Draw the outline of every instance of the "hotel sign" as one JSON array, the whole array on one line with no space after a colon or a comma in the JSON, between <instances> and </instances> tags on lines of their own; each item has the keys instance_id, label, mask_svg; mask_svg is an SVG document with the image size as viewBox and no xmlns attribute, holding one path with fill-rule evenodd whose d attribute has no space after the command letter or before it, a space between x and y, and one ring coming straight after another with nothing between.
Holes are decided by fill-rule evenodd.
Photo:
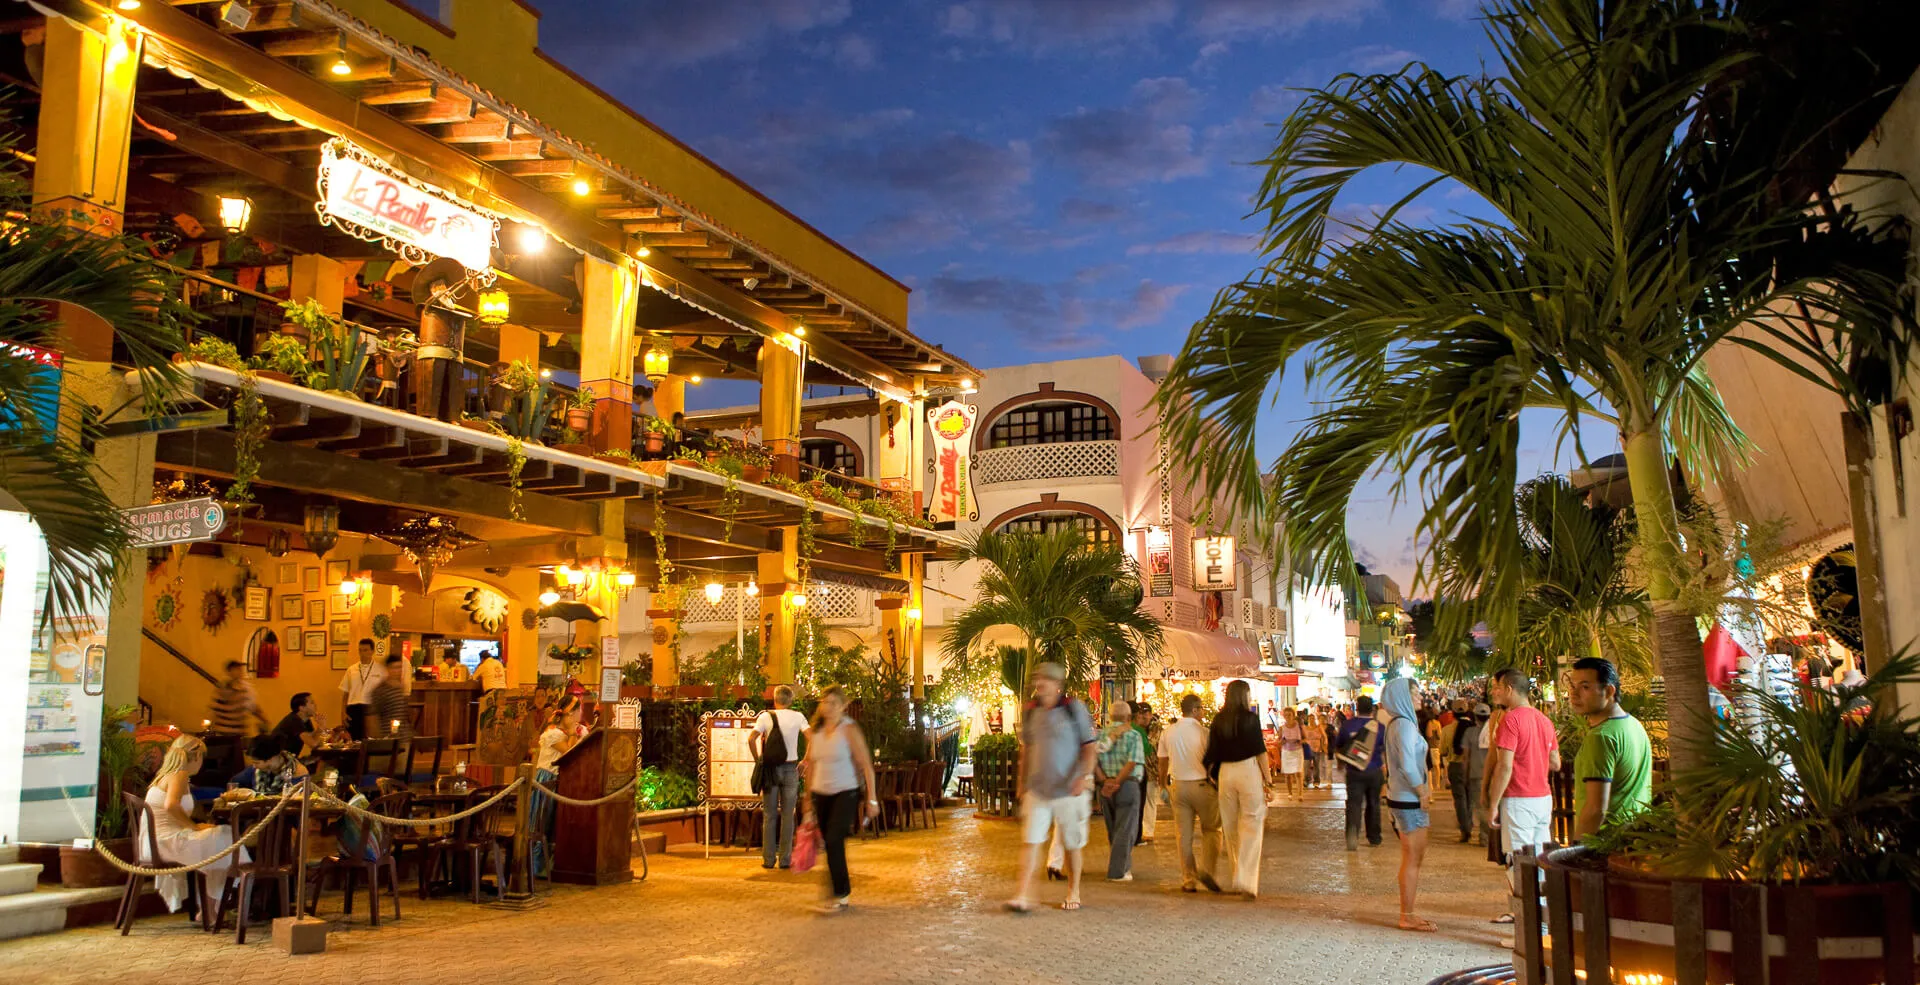
<instances>
[{"instance_id":1,"label":"hotel sign","mask_svg":"<svg viewBox=\"0 0 1920 985\"><path fill-rule=\"evenodd\" d=\"M1197 537L1192 540L1194 590L1206 592L1235 590L1237 586L1237 573L1235 559L1235 537Z\"/></svg>"},{"instance_id":2,"label":"hotel sign","mask_svg":"<svg viewBox=\"0 0 1920 985\"><path fill-rule=\"evenodd\" d=\"M1174 596L1173 577L1173 553L1171 528L1163 526L1150 526L1146 532L1147 568L1150 597L1160 598Z\"/></svg>"},{"instance_id":3,"label":"hotel sign","mask_svg":"<svg viewBox=\"0 0 1920 985\"><path fill-rule=\"evenodd\" d=\"M936 480L928 517L934 523L978 520L978 511L971 487L970 462L971 439L978 411L975 406L951 400L928 411L928 420L932 433L932 458L928 465Z\"/></svg>"},{"instance_id":4,"label":"hotel sign","mask_svg":"<svg viewBox=\"0 0 1920 985\"><path fill-rule=\"evenodd\" d=\"M214 498L199 498L132 508L120 511L132 530L131 547L150 547L211 540L224 528L226 519L223 507Z\"/></svg>"},{"instance_id":5,"label":"hotel sign","mask_svg":"<svg viewBox=\"0 0 1920 985\"><path fill-rule=\"evenodd\" d=\"M491 282L491 253L499 224L496 218L458 200L446 192L400 174L367 151L343 139L331 139L322 147L318 177L320 221L367 241L383 244L417 265L436 257L450 258Z\"/></svg>"}]
</instances>

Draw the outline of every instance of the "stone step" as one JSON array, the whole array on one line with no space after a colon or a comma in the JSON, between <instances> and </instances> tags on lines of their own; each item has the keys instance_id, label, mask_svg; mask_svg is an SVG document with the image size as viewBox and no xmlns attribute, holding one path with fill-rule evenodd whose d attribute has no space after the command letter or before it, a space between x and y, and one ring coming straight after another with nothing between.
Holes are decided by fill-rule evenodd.
<instances>
[{"instance_id":1,"label":"stone step","mask_svg":"<svg viewBox=\"0 0 1920 985\"><path fill-rule=\"evenodd\" d=\"M0 940L10 939L62 930L66 927L68 907L118 900L124 890L121 886L83 889L44 888L32 892L0 897Z\"/></svg>"},{"instance_id":2,"label":"stone step","mask_svg":"<svg viewBox=\"0 0 1920 985\"><path fill-rule=\"evenodd\" d=\"M19 844L9 842L0 845L0 865L14 864L18 862L20 853Z\"/></svg>"},{"instance_id":3,"label":"stone step","mask_svg":"<svg viewBox=\"0 0 1920 985\"><path fill-rule=\"evenodd\" d=\"M14 863L0 865L0 897L33 892L43 867L39 864Z\"/></svg>"}]
</instances>

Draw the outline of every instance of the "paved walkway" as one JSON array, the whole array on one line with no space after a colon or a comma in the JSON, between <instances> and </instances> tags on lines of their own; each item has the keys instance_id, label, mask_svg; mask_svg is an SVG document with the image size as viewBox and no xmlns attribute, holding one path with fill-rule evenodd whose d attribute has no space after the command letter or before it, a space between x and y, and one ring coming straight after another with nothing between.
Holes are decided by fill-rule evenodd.
<instances>
[{"instance_id":1,"label":"paved walkway","mask_svg":"<svg viewBox=\"0 0 1920 985\"><path fill-rule=\"evenodd\" d=\"M1382 848L1344 852L1340 804L1318 791L1269 812L1262 899L1252 903L1180 893L1170 820L1160 821L1161 840L1138 851L1132 883L1089 882L1079 913L1049 909L1024 917L1001 913L1017 860L1017 829L1011 821L977 818L966 808L944 814L937 832L917 830L853 847L854 910L832 917L810 912L820 890L818 876L761 870L757 853L705 860L689 845L654 860L650 881L610 889L557 888L542 909L520 914L454 900L402 897L405 919L369 929L360 913L332 933L327 954L290 958L275 950L264 927L245 947L192 930L183 917L143 919L126 939L103 927L0 943L0 981L53 985L112 982L249 983L298 978L314 982L376 981L428 985L516 982L845 985L874 982L1022 985L1026 983L1425 983L1441 972L1505 961L1489 917L1504 908L1503 880L1478 847L1455 845L1450 808L1441 800L1421 896L1422 909L1442 925L1439 935L1395 930L1397 849L1391 832ZM1088 856L1104 861L1106 847L1097 822ZM322 910L337 914L338 892L332 892Z\"/></svg>"}]
</instances>

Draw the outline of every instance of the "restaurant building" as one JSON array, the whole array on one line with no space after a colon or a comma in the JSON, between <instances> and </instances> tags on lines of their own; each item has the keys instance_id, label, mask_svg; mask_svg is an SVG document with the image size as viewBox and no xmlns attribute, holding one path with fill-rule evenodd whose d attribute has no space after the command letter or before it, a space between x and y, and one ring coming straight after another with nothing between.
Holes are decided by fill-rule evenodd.
<instances>
[{"instance_id":1,"label":"restaurant building","mask_svg":"<svg viewBox=\"0 0 1920 985\"><path fill-rule=\"evenodd\" d=\"M277 719L297 692L314 692L330 725L340 722L340 681L362 637L418 663L496 649L505 659L509 688L482 700L475 685L410 684L420 731L437 730L463 759L508 766L525 756L526 708L544 660L605 701L614 687L661 697L677 684L684 608L708 581L754 590L741 616L759 631L771 680L791 680L794 619L812 585L853 586L872 595L900 641L894 658L919 671L922 643L900 620L920 608L924 564L957 538L922 521L919 420L981 372L910 332L907 288L587 83L538 47L539 12L519 2L445 2L437 10L386 0L199 3L55 1L12 5L0 52L37 204L104 232L136 235L181 278L184 297L203 318L179 367L188 384L160 420L123 410L138 388L110 331L75 312L57 362L65 402L114 412L96 455L124 507L165 504L191 521L154 523L156 540L96 624L36 634L32 525L0 513L8 569L0 609L0 725L0 837L50 842L91 835L95 744L102 709L136 704L154 719L197 731L226 662L243 660L265 713ZM855 476L836 476L833 496L807 458L799 396L808 383L860 389L884 433ZM671 428L689 386L706 378L757 382L750 443L692 442ZM550 655L541 636L593 649Z\"/></svg>"}]
</instances>

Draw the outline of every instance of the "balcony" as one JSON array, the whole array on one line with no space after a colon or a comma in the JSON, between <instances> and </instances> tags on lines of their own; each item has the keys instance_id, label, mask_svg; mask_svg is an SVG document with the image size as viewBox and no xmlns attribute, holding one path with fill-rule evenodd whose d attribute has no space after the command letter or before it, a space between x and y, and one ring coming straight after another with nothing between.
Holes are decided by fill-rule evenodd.
<instances>
[{"instance_id":1,"label":"balcony","mask_svg":"<svg viewBox=\"0 0 1920 985\"><path fill-rule=\"evenodd\" d=\"M1120 441L1105 440L1036 444L981 450L974 455L973 478L980 485L1017 481L1072 478L1118 477Z\"/></svg>"}]
</instances>

